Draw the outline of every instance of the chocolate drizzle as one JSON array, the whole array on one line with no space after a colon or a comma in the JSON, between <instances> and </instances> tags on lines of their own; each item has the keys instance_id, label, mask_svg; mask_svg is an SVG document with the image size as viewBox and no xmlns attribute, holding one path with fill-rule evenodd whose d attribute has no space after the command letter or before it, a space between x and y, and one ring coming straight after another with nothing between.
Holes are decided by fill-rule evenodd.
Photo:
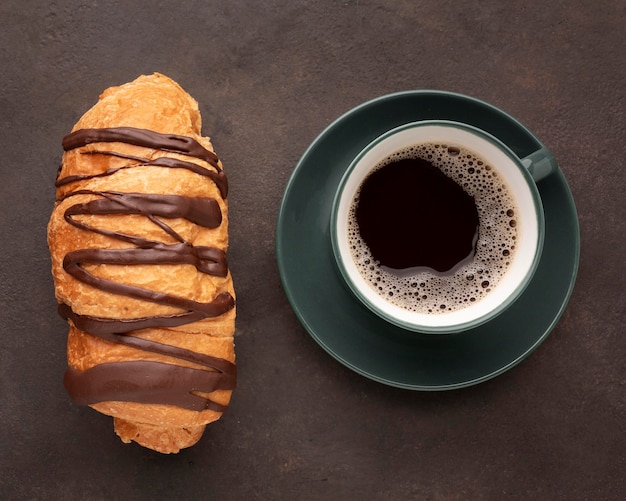
<instances>
[{"instance_id":1,"label":"chocolate drizzle","mask_svg":"<svg viewBox=\"0 0 626 501\"><path fill-rule=\"evenodd\" d=\"M102 199L74 205L64 213L66 221L74 226L104 234L103 230L97 230L74 220L73 216L83 214L98 215L107 214L143 214L156 224L179 240L183 239L166 229L167 225L158 222L156 216L171 218L185 218L199 225L211 228L217 228L221 223L222 217L219 205L215 199L198 197L187 197L175 195L163 195L113 192L100 192L88 190L78 190L64 196L60 200L77 195L96 195L102 197ZM118 233L107 232L111 236L122 236Z\"/></svg>"},{"instance_id":2,"label":"chocolate drizzle","mask_svg":"<svg viewBox=\"0 0 626 501\"><path fill-rule=\"evenodd\" d=\"M73 175L62 178L56 180L55 186L59 187L74 182L112 175L116 172L134 167L147 165L168 168L179 168L188 170L197 174L211 178L215 183L219 190L222 198L226 199L228 192L228 187L227 178L225 174L218 165L214 166L217 170L215 171L207 169L192 162L185 161L170 157L159 157L152 160L145 158L127 155L117 152L102 150L83 151L81 154L88 155L99 154L113 156L135 161L137 163L107 170L101 173L92 175Z\"/></svg>"},{"instance_id":3,"label":"chocolate drizzle","mask_svg":"<svg viewBox=\"0 0 626 501\"><path fill-rule=\"evenodd\" d=\"M93 143L104 143L119 142L192 156L204 160L219 169L218 158L215 153L205 148L192 138L184 136L169 134L163 134L148 130L130 127L116 127L118 128L80 129L65 136L62 141L63 149L67 151Z\"/></svg>"},{"instance_id":4,"label":"chocolate drizzle","mask_svg":"<svg viewBox=\"0 0 626 501\"><path fill-rule=\"evenodd\" d=\"M226 408L195 392L209 393L219 389L234 389L236 382L236 369L234 364L226 360L133 336L134 331L154 327L168 328L222 315L234 307L234 299L229 292L221 292L211 301L206 303L101 278L86 270L85 264L135 265L140 264L191 264L201 273L222 277L228 276L227 255L220 249L203 246L194 246L175 231L164 219L183 218L203 227L216 228L223 222L219 203L212 198L171 195L82 190L66 193L59 201L82 195L91 196L90 201L73 204L64 213L65 221L77 228L131 244L135 247L115 249L81 249L70 252L63 259L63 269L74 278L106 292L178 308L183 311L177 314L126 319L104 318L77 314L66 303L59 306L60 315L74 324L78 329L108 341L198 364L206 369L190 368L161 362L133 361L100 364L82 372L69 367L63 381L70 395L77 403L87 405L110 400L174 405L194 410L210 409L222 412ZM115 128L77 130L62 139L65 151L100 142L120 142L181 154L207 161L215 170L205 168L195 163L164 156L153 160L112 151L94 150L80 153L113 156L137 162L93 175L78 174L57 179L56 187L97 177L110 176L121 170L146 165L168 168L179 168L212 178L224 199L227 195L227 181L216 155L189 137L162 134L142 129L123 127ZM80 219L81 215L141 214L176 241L172 243L151 240L138 236L95 227Z\"/></svg>"},{"instance_id":5,"label":"chocolate drizzle","mask_svg":"<svg viewBox=\"0 0 626 501\"><path fill-rule=\"evenodd\" d=\"M234 382L219 372L191 368L157 362L143 361L131 361L127 362L115 362L98 365L86 371L81 372L69 367L64 378L66 386L71 385L73 391L72 398L77 404L88 405L105 401L131 401L141 403L165 402L192 410L200 411L208 409L223 412L227 407L195 394L194 392L211 392L217 389L229 389Z\"/></svg>"}]
</instances>

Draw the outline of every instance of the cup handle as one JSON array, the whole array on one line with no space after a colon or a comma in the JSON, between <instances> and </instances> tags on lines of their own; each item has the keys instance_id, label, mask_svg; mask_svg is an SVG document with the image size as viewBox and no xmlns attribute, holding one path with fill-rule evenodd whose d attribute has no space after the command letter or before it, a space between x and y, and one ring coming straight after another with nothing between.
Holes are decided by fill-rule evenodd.
<instances>
[{"instance_id":1,"label":"cup handle","mask_svg":"<svg viewBox=\"0 0 626 501\"><path fill-rule=\"evenodd\" d=\"M555 158L549 149L543 146L542 148L527 156L521 159L522 164L526 167L535 181L536 182L546 177L557 170L558 166Z\"/></svg>"}]
</instances>

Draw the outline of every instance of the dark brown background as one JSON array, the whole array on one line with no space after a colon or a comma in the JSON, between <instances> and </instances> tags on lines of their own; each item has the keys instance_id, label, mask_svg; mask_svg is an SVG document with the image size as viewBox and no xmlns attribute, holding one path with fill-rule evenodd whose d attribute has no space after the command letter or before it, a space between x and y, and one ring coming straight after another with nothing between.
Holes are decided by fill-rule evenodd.
<instances>
[{"instance_id":1,"label":"dark brown background","mask_svg":"<svg viewBox=\"0 0 626 501\"><path fill-rule=\"evenodd\" d=\"M146 499L457 500L476 499L619 500L625 489L625 373L624 160L625 4L623 0L571 1L302 1L43 1L3 0L0 6L0 152L0 299L2 318L0 344L0 496L4 499ZM316 135L338 116L362 102L392 91L433 88L469 94L500 107L528 126L554 152L570 184L580 216L582 247L578 283L566 312L548 340L525 362L494 380L460 391L426 394L390 388L358 376L326 355L300 326L283 293L274 257L275 224L282 193L296 162ZM226 166L231 184L231 263L238 293L237 346L240 384L227 414L207 431L200 444L176 456L164 456L117 441L109 418L73 405L62 388L66 327L56 315L44 229L53 203L53 181L61 156L60 140L103 89L157 70L177 79L200 103L205 126Z\"/></svg>"}]
</instances>

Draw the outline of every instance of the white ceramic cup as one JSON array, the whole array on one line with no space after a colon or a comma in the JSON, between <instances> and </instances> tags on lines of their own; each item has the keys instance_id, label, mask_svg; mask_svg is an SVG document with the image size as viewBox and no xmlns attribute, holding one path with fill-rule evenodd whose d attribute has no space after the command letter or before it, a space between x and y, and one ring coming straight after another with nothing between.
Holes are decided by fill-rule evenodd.
<instances>
[{"instance_id":1,"label":"white ceramic cup","mask_svg":"<svg viewBox=\"0 0 626 501\"><path fill-rule=\"evenodd\" d=\"M536 269L541 255L544 237L544 217L542 203L535 183L540 178L550 173L557 165L548 149L544 148L520 160L506 145L488 133L469 125L443 120L430 120L407 124L389 131L376 139L361 151L348 168L339 185L333 204L331 215L331 238L333 251L339 270L348 286L359 300L372 311L389 322L408 330L426 333L455 333L476 327L489 321L513 304L526 288ZM350 208L362 183L375 167L396 152L420 144L444 144L464 148L473 152L496 170L498 175L504 180L515 202L518 222L515 253L507 270L494 288L481 299L454 311L430 313L412 311L396 305L386 299L360 273L350 248L348 224Z\"/></svg>"}]
</instances>

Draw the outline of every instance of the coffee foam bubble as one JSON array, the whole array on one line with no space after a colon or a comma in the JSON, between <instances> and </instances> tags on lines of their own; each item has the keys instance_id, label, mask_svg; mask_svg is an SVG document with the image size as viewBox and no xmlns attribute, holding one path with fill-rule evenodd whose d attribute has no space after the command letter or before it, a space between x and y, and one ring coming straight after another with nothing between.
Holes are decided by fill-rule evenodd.
<instances>
[{"instance_id":1,"label":"coffee foam bubble","mask_svg":"<svg viewBox=\"0 0 626 501\"><path fill-rule=\"evenodd\" d=\"M410 311L433 314L457 311L480 301L496 287L509 268L514 257L519 228L514 198L501 177L492 166L485 163L479 156L464 148L442 144L422 144L403 149L386 158L374 170L404 158L421 158L429 161L463 188L468 194L474 198L479 218L479 232L474 260L446 274L440 274L427 269L403 270L400 275L397 270L391 271L379 265L373 258L367 246L360 237L356 216L356 209L358 202L358 192L351 206L348 221L348 237L353 259L361 275L376 292L388 302Z\"/></svg>"}]
</instances>

